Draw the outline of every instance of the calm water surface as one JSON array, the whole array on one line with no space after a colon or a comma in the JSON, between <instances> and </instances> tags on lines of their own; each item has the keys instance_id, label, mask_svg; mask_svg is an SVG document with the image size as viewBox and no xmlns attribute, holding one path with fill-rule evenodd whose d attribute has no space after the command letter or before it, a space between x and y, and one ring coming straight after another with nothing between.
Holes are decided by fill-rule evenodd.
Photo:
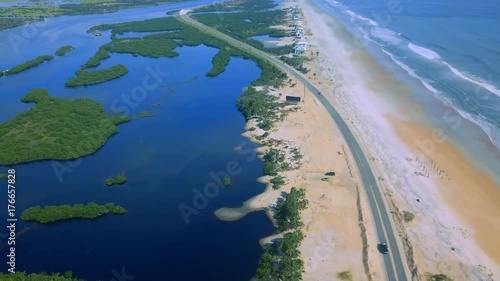
<instances>
[{"instance_id":1,"label":"calm water surface","mask_svg":"<svg viewBox=\"0 0 500 281\"><path fill-rule=\"evenodd\" d=\"M237 111L235 103L242 90L260 75L260 69L251 61L233 58L224 73L214 78L206 78L203 74L211 68L211 60L218 50L202 46L179 48L180 57L153 59L115 53L100 67L106 67L119 63L125 64L130 71L126 76L100 85L70 89L64 88L64 82L103 44L109 41L108 33L100 37L87 34L86 30L94 25L163 16L166 11L192 5L188 3L123 11L108 15L97 15L51 19L43 26L32 25L37 31L27 37L23 27L0 32L0 69L5 69L39 55L50 54L65 44L77 47L74 51L18 75L0 78L0 122L9 120L33 105L19 102L20 98L31 89L39 87L46 88L53 96L69 98L84 97L100 102L108 113L123 106L122 96L131 94L134 87L142 85L142 79L152 71L158 69L162 74L157 87L147 92L144 100L126 108L132 117L145 109L160 115L148 118L140 118L119 126L119 133L111 138L101 150L76 162L46 161L15 166L18 178L16 207L18 216L22 210L35 205L115 202L129 210L125 216L109 216L93 221L64 222L49 226L18 222L17 230L27 230L18 234L16 248L17 263L15 270L33 272L63 272L71 269L77 276L91 280L113 280L113 270L135 276L135 280L207 280L222 281L248 280L253 276L262 250L257 240L273 232L273 226L263 212L252 213L238 222L223 222L216 219L212 212L221 207L236 207L249 198L263 191L265 186L255 181L262 173L262 162L252 155L254 146L241 136L245 122L243 116ZM237 162L241 172L233 178L235 185L221 190L216 196L206 201L197 215L190 216L188 225L177 207L182 203L193 206L194 189L203 191L204 185L214 181L210 174L225 170L229 161ZM105 187L104 179L126 172L129 181L125 186ZM7 270L6 263L1 262L0 270ZM5 257L6 249L2 247L0 256ZM235 151L234 146L243 146L242 151ZM6 201L6 196L2 194L0 199ZM3 218L0 226L5 230Z\"/></svg>"}]
</instances>

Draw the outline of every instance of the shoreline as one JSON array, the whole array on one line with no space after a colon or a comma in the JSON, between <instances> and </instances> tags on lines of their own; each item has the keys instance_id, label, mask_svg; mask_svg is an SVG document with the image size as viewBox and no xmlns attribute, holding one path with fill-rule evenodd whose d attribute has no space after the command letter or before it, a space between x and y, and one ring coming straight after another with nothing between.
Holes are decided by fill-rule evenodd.
<instances>
[{"instance_id":1,"label":"shoreline","mask_svg":"<svg viewBox=\"0 0 500 281\"><path fill-rule=\"evenodd\" d=\"M251 212L264 210L272 222L276 224L269 207L275 204L284 192L289 192L292 187L305 188L309 203L302 215L304 239L300 248L305 266L303 280L328 280L343 271L348 271L358 280L370 280L367 276L364 259L368 267L368 259L364 258L366 234L358 223L361 208L365 214L369 211L368 204L364 196L359 200L355 170L350 163L354 163L346 151L347 146L340 132L326 110L312 93L308 92L304 101L300 103L298 111L289 113L285 120L277 123L270 131L269 139L284 140L286 144L299 148L304 157L300 168L279 173L286 178L286 184L277 190L273 189L269 181L271 177L267 176L259 177L256 181L267 184L265 191L247 200L238 208L223 208L216 210L215 214L220 220L230 221L239 219ZM255 126L254 121L250 120L245 127L246 131L242 135L263 146L256 149L261 159L268 147L257 139L264 131ZM282 93L282 101L285 95L302 95L302 84L292 87L288 86L278 90L273 90L271 94ZM383 275L382 261L370 260L372 269L368 274ZM262 247L281 234L274 234L259 240ZM324 174L334 170L335 176L327 178ZM369 233L376 233L369 225L364 231ZM376 249L370 248L370 255L374 255ZM255 131L248 131L252 127L256 127ZM335 263L338 267L331 267Z\"/></svg>"},{"instance_id":2,"label":"shoreline","mask_svg":"<svg viewBox=\"0 0 500 281\"><path fill-rule=\"evenodd\" d=\"M405 89L391 75L371 58L370 68L380 68L380 73L372 74L360 68L367 63L365 50L352 50L352 44L339 36L343 28L334 17L319 10L317 6L309 1L302 0L298 3L303 9L308 26L312 33L312 43L319 49L324 61L329 61L330 65L318 63L312 64L325 81L329 77L335 77L337 85L326 86L329 100L335 101L341 113L350 124L373 163L387 184L383 190L398 207L416 212L416 222L406 226L412 243L421 253L415 254L416 265L422 273L429 272L442 272L460 280L472 276L478 279L493 272L498 276L500 259L493 237L500 232L498 223L492 224L491 218L498 217L500 208L494 205L500 201L500 191L496 189L493 180L473 166L467 158L449 141L437 144L435 152L429 156L431 162L426 169L430 171L439 162L440 170L445 169L448 175L455 177L447 182L441 179L443 172L438 172L437 177L424 180L415 175L415 169L406 158L412 158L411 152L419 149L413 141L429 139L429 129L422 131L416 130L420 125L415 120L409 121L399 120L408 110L415 114L424 112L417 105L407 103L411 100L408 90L397 96L398 102L387 101L397 93L384 91L389 86L379 84L384 82L394 89ZM480 210L471 215L467 213L476 210L467 202L471 194L477 196L474 204L488 209L489 217L480 223L473 221L482 215ZM468 228L475 241L461 242L458 228ZM441 233L439 242L433 241L424 247L429 238L435 238L425 229L430 227ZM431 253L441 256L447 262L445 265L425 260ZM451 251L446 242L451 239L457 241L455 251ZM432 216L440 216L432 222L424 221L425 214ZM424 198L422 202L431 202L424 207L416 202L416 198ZM335 46L336 52L327 52L328 46ZM405 103L409 108L400 108L396 103ZM487 225L497 230L490 234ZM454 192L446 191L453 186ZM459 197L456 193L469 195ZM332 88L336 89L335 94L331 94ZM468 171L466 176L461 170ZM461 266L461 261L467 265Z\"/></svg>"},{"instance_id":3,"label":"shoreline","mask_svg":"<svg viewBox=\"0 0 500 281\"><path fill-rule=\"evenodd\" d=\"M451 139L441 140L447 131L440 130L436 140L436 129L440 126L432 117L424 116L425 110L419 105L415 105L409 89L392 75L369 54L338 33L343 28L334 17L321 11L309 0L298 0L305 16L304 23L312 44L311 52L320 51L318 56L307 56L314 60L304 65L311 70L306 76L318 86L347 122L363 148L379 181L387 205L393 214L392 222L399 234L409 267L413 274L412 280L424 280L424 275L443 273L456 280L491 280L500 274L500 248L495 246L495 236L500 233L500 222L494 221L500 214L500 192L488 171L482 171L475 161L466 157L459 147ZM328 280L346 268L358 280L385 280L385 272L380 255L374 246L377 242L373 223L364 192L359 193L359 176L348 153L339 161L325 161L327 148L317 155L321 142L329 135L329 141L336 142L340 156L343 138L331 119L326 126L326 111L309 91L299 113L293 113L275 127L269 137L287 140L299 145L307 160L300 171L284 172L289 182L279 190L273 190L268 177L260 177L257 181L267 184L264 192L244 202L231 219L238 219L251 211L264 210L274 224L274 219L268 208L278 200L280 193L294 186L307 188L306 196L311 203L302 216L305 236L301 250L306 267L303 280ZM307 170L321 162L327 167L335 162L338 179L332 186L318 180L321 176ZM306 128L295 128L300 121L303 126L308 116L315 116L307 126L322 128L313 133ZM415 153L422 149L417 140L434 142L434 150ZM243 134L252 141L261 144L255 137L262 133L247 131ZM288 87L280 91L302 95L300 83L295 89ZM414 222L404 222L403 211L415 214ZM359 219L364 222L354 228L344 229L347 224L352 224ZM261 246L277 236L261 238ZM263 146L257 149L261 158L267 147ZM289 7L297 2L287 1L281 7ZM367 63L370 70L378 70L375 75L366 69ZM337 52L328 52L334 45ZM318 250L328 254L318 256ZM249 121L245 128L249 129L252 125Z\"/></svg>"}]
</instances>

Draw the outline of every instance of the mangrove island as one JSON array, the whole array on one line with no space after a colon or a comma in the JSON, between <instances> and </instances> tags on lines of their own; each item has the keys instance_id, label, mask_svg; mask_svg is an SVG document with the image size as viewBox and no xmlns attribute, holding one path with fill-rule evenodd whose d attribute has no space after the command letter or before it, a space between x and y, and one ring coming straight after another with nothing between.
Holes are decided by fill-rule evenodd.
<instances>
[{"instance_id":1,"label":"mangrove island","mask_svg":"<svg viewBox=\"0 0 500 281\"><path fill-rule=\"evenodd\" d=\"M105 182L107 186L120 185L125 184L127 181L127 177L126 179L125 175L118 175L118 176L114 178L110 178L105 181Z\"/></svg>"},{"instance_id":2,"label":"mangrove island","mask_svg":"<svg viewBox=\"0 0 500 281\"><path fill-rule=\"evenodd\" d=\"M64 46L60 48L55 52L55 55L60 56L62 56L75 49L73 48L75 47L69 46Z\"/></svg>"},{"instance_id":3,"label":"mangrove island","mask_svg":"<svg viewBox=\"0 0 500 281\"><path fill-rule=\"evenodd\" d=\"M26 103L37 103L34 107L18 115L13 119L0 124L0 165L10 165L39 160L69 160L92 154L102 147L110 137L118 132L117 125L130 120L128 116L109 116L105 113L102 105L89 99L75 99L71 100L60 98L51 97L45 89L33 89L20 100Z\"/></svg>"},{"instance_id":4,"label":"mangrove island","mask_svg":"<svg viewBox=\"0 0 500 281\"><path fill-rule=\"evenodd\" d=\"M37 66L43 63L43 62L52 60L54 57L50 55L43 55L36 58L23 63L15 66L7 70L0 72L0 76L17 74L26 70Z\"/></svg>"},{"instance_id":5,"label":"mangrove island","mask_svg":"<svg viewBox=\"0 0 500 281\"><path fill-rule=\"evenodd\" d=\"M106 82L111 80L116 79L128 73L129 72L126 66L122 64L118 64L106 69L92 71L80 70L76 71L76 76L69 79L65 84L66 87L74 87L94 85Z\"/></svg>"},{"instance_id":6,"label":"mangrove island","mask_svg":"<svg viewBox=\"0 0 500 281\"><path fill-rule=\"evenodd\" d=\"M27 208L21 215L21 219L25 221L33 221L44 224L57 222L57 221L77 219L94 219L109 214L125 214L127 211L123 207L110 203L103 205L99 205L93 202L91 202L86 205L80 204L76 204L73 206L67 205L51 206L47 206L43 208L39 206Z\"/></svg>"}]
</instances>

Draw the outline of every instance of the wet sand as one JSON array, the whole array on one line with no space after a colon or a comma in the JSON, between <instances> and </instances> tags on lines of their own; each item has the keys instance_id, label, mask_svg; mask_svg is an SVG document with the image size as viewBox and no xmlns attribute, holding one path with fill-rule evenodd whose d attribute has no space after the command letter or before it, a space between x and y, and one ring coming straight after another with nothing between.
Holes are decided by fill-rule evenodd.
<instances>
[{"instance_id":1,"label":"wet sand","mask_svg":"<svg viewBox=\"0 0 500 281\"><path fill-rule=\"evenodd\" d=\"M293 187L306 188L306 197L309 202L307 209L302 212L302 220L305 226L302 230L305 237L300 249L305 266L304 280L332 280L340 272L349 270L356 280L368 280L364 271L362 234L358 221L357 191L356 187L357 181L355 168L346 147L345 141L325 109L312 93L306 91L305 100L299 104L300 110L290 113L283 122L278 122L271 131L269 138L286 141L286 146L299 148L303 157L300 168L279 173L287 178L287 182L281 189L273 190L269 184L265 192L247 201L239 208L221 208L214 213L219 219L231 221L240 218L249 212L266 208L275 205L282 192L288 192ZM282 94L282 100L286 95L303 96L303 86L299 84L294 87L286 87L277 91ZM257 129L253 131L247 131L244 135L256 142L255 136L263 135L263 130ZM376 274L381 274L382 270L379 261L373 260L373 267L378 268ZM368 203L363 200L361 204L364 212L368 212ZM261 244L267 243L277 236L262 238ZM267 183L271 177L261 177L257 181ZM327 177L324 173L335 171L335 176ZM257 127L251 120L246 127ZM257 150L262 154L268 148L264 147ZM369 228L369 233L375 233L375 229ZM272 214L267 212L272 221Z\"/></svg>"},{"instance_id":2,"label":"wet sand","mask_svg":"<svg viewBox=\"0 0 500 281\"><path fill-rule=\"evenodd\" d=\"M392 219L400 226L402 239L406 249L414 250L407 252L407 260L415 260L415 268L422 276L427 272L447 274L456 280L490 280L499 275L500 252L495 239L500 233L500 193L498 183L494 182L492 176L495 172L495 167L488 167L489 171L483 170L481 165L477 165L478 159L468 159L452 139L455 134L445 127L440 131L442 120L436 119L434 112L429 112L413 99L410 89L397 80L368 54L362 45L345 31L339 22L307 0L300 0L299 4L303 10L313 52L319 51L319 56L308 65L317 76L310 75L348 122L372 163L374 171L393 211L409 211L415 214L415 222L404 223L399 214ZM477 133L465 124L458 129ZM448 141L441 141L435 134L448 136ZM491 151L490 157L498 157L497 151ZM488 155L488 150L481 153Z\"/></svg>"},{"instance_id":3,"label":"wet sand","mask_svg":"<svg viewBox=\"0 0 500 281\"><path fill-rule=\"evenodd\" d=\"M304 14L303 24L311 46L306 55L312 60L305 64L311 71L306 75L330 101L344 118L357 138L371 163L372 168L393 215L393 222L397 227L410 269L416 273L412 280L424 280L427 273L443 273L456 280L494 280L500 276L500 249L496 242L500 229L500 185L494 181L495 168L465 155L475 154L459 146L452 138L458 136L437 117L440 112L428 111L415 100L410 89L395 78L372 57L366 51L361 43L353 38L335 19L307 0L286 1L284 6L300 6ZM324 109L311 93L306 92L306 99L299 112L292 113L274 128L269 138L282 139L297 145L305 156L301 169L283 173L289 181L281 190L272 190L269 185L265 192L249 200L239 209L222 209L215 213L221 218L229 220L237 219L254 210L261 210L275 204L283 191L287 191L293 186L306 188L306 196L310 203L303 213L305 239L301 247L302 256L306 266L303 280L336 280L337 272L350 271L356 280L385 280L385 273L380 255L375 246L378 241L367 201L359 179L359 174L340 133ZM302 84L278 91L284 94L303 96ZM403 211L412 212L416 218L411 222L403 222ZM322 181L323 173L332 170L338 174L329 181ZM475 132L464 120L460 133ZM257 130L244 134L254 140L262 131ZM445 110L446 106L436 103L431 110ZM490 147L486 138L475 136L485 142L482 148ZM262 243L269 242L271 238L263 238ZM260 181L266 182L270 178L262 177ZM490 156L499 158L498 152ZM255 125L249 122L247 129ZM364 218L359 225L360 214ZM450 139L442 141L444 135Z\"/></svg>"}]
</instances>

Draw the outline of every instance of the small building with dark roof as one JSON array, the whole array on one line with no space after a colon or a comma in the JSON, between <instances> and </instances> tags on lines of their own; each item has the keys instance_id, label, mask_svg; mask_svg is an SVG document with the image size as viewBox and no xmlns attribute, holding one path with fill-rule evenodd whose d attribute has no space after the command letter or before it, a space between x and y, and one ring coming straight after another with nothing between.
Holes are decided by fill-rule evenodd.
<instances>
[{"instance_id":1,"label":"small building with dark roof","mask_svg":"<svg viewBox=\"0 0 500 281\"><path fill-rule=\"evenodd\" d=\"M289 104L296 104L301 102L301 97L295 96L286 96L286 103Z\"/></svg>"}]
</instances>

